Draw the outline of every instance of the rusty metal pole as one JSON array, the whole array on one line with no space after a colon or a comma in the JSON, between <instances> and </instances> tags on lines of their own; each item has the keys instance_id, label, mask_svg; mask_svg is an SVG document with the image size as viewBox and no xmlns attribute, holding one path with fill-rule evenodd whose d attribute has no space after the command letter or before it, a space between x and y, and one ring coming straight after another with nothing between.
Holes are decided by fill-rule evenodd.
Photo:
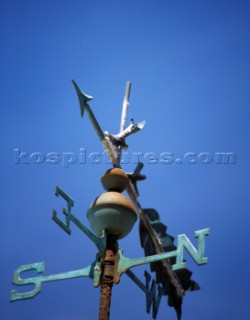
<instances>
[{"instance_id":1,"label":"rusty metal pole","mask_svg":"<svg viewBox=\"0 0 250 320\"><path fill-rule=\"evenodd\" d=\"M107 240L107 244L105 254L105 256L103 260L103 271L101 283L100 296L99 319L100 320L109 320L110 315L110 311L112 291L113 281L115 272L116 262L116 254L118 247L116 239L113 237L108 235Z\"/></svg>"}]
</instances>

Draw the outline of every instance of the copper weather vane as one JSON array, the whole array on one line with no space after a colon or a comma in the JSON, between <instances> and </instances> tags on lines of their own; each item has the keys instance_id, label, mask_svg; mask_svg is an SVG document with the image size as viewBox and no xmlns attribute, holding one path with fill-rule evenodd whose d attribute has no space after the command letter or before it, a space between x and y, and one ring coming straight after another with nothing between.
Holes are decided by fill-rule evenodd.
<instances>
[{"instance_id":1,"label":"copper weather vane","mask_svg":"<svg viewBox=\"0 0 250 320\"><path fill-rule=\"evenodd\" d=\"M111 293L113 284L119 283L121 275L124 273L133 280L146 295L146 309L148 313L152 310L152 317L156 318L161 298L164 295L168 296L168 305L176 309L177 319L181 318L181 306L185 292L199 289L199 285L191 279L191 273L186 267L186 263L183 257L185 249L198 265L206 264L208 258L204 257L205 245L205 237L210 233L208 228L196 231L195 236L198 240L197 249L184 234L177 236L177 245L174 244L174 238L166 232L167 228L160 220L158 212L154 209L142 209L138 199L139 194L137 185L138 181L145 180L145 175L140 174L144 164L139 162L133 173L126 173L120 166L122 150L128 148L126 138L132 134L141 130L145 126L145 121L137 123L132 119L130 125L126 128L126 118L129 101L131 83L127 81L122 111L120 130L118 134L114 135L108 132L103 132L89 105L92 97L82 92L74 81L73 82L80 104L81 117L87 113L103 147L110 159L113 167L105 172L101 180L103 186L106 192L97 197L87 211L87 217L93 232L88 229L72 212L74 202L72 198L58 186L56 186L55 195L63 198L66 202L66 206L63 210L64 220L59 219L57 212L53 209L52 218L66 233L71 234L71 223L75 224L96 246L98 251L96 258L91 264L82 269L46 276L42 275L30 278L21 278L21 274L34 269L39 274L44 272L45 266L44 262L34 263L20 266L14 273L13 284L19 286L33 284L35 289L25 292L11 291L10 302L26 299L33 298L41 291L42 283L80 277L88 277L92 279L94 287L101 287L100 299L99 320L108 320L110 315ZM139 226L140 241L145 253L145 257L134 259L127 258L123 254L123 250L119 248L117 241L129 234L138 217L140 221ZM151 271L155 272L156 280L151 281L151 275L145 271L146 282L145 284L132 272L130 268L150 263ZM122 193L125 189L129 198Z\"/></svg>"}]
</instances>

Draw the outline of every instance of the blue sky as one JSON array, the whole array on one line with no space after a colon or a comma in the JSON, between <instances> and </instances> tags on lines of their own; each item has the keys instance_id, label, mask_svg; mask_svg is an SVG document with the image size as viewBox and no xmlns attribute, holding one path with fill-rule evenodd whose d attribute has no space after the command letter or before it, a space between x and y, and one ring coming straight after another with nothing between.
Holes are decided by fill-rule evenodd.
<instances>
[{"instance_id":1,"label":"blue sky","mask_svg":"<svg viewBox=\"0 0 250 320\"><path fill-rule=\"evenodd\" d=\"M126 81L131 80L132 86L128 118L148 121L143 131L127 139L130 153L142 153L147 180L139 184L141 205L145 208L156 208L172 236L185 233L194 243L194 231L209 227L212 233L206 239L206 255L210 261L206 266L198 267L187 254L187 266L193 273L193 279L200 284L202 290L186 294L183 305L183 319L212 319L243 320L248 318L249 267L249 243L248 236L250 199L249 194L249 58L250 10L248 1L196 1L150 1L89 0L75 1L10 1L2 0L0 4L1 26L1 128L2 143L1 170L1 200L2 208L0 285L1 289L0 310L1 319L59 320L98 319L99 289L94 289L91 280L86 278L44 284L40 295L31 300L9 303L9 292L17 287L12 285L12 274L20 265L44 261L46 275L82 268L95 260L96 248L74 225L70 238L51 219L52 208L59 211L63 203L53 195L55 185L60 185L75 201L73 213L88 227L86 212L94 198L103 192L99 177L110 167L104 162L95 165L90 157L85 165L79 162L80 149L86 150L86 154L103 151L87 117L81 118L77 98L70 79L75 80L83 91L95 97L90 104L103 129L115 134L119 129L121 109ZM152 319L145 311L145 296L125 274L120 283L113 288L111 319ZM137 222L130 234L119 243L127 257L140 257L144 255L139 241ZM157 319L175 319L175 315L163 296ZM151 164L146 155L150 151L160 159L162 153L173 153L174 161L168 164L157 161ZM237 159L228 164L216 164L216 153L231 152ZM75 164L63 165L62 157L68 151L78 156ZM58 152L61 158L58 164L48 163L46 156L51 152ZM15 158L15 149L28 153L25 161ZM45 161L35 164L33 153L43 154ZM144 266L133 270L144 282ZM135 165L130 162L122 167L130 172ZM188 153L194 153L197 163L191 163Z\"/></svg>"}]
</instances>

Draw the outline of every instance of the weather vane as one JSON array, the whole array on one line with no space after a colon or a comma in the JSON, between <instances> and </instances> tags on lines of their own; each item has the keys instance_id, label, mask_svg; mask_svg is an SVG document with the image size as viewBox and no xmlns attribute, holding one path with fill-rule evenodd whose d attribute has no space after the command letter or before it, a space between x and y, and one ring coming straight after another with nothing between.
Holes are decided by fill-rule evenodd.
<instances>
[{"instance_id":1,"label":"weather vane","mask_svg":"<svg viewBox=\"0 0 250 320\"><path fill-rule=\"evenodd\" d=\"M166 233L167 227L160 220L158 212L154 209L142 209L138 199L139 194L137 182L146 179L145 175L140 174L144 164L139 162L133 173L126 173L120 166L122 150L128 148L126 138L132 134L141 130L145 126L145 121L137 123L132 119L130 125L126 128L126 118L129 101L131 83L127 82L121 117L120 133L114 135L108 132L103 132L88 103L93 98L82 92L74 81L73 82L79 101L82 118L86 111L93 126L103 146L111 161L113 167L105 172L101 180L103 186L106 191L96 198L87 211L87 215L92 231L87 228L72 212L74 202L72 198L58 186L56 186L55 195L64 199L67 205L63 209L64 220L59 219L57 211L53 210L52 218L66 233L71 234L71 223L75 224L96 246L98 252L94 261L85 268L53 275L44 275L28 278L21 278L21 274L34 269L39 274L43 274L45 267L44 261L20 266L14 273L13 284L19 286L34 285L34 289L26 292L11 291L10 302L26 299L33 298L41 291L42 283L80 277L88 277L92 279L94 287L101 287L100 297L99 320L108 320L110 316L111 294L113 283L118 284L123 273L132 279L146 295L146 309L149 314L152 306L152 317L156 319L162 295L168 296L168 304L176 310L177 318L180 319L182 302L185 292L199 289L199 285L190 278L192 274L186 267L186 263L183 257L185 249L198 265L206 264L208 258L204 257L205 245L205 237L210 233L208 228L196 231L194 235L198 240L196 248L185 234L177 236L177 245L174 245L174 237ZM131 259L123 256L123 250L119 248L118 241L128 235L137 219L139 217L139 232L141 245L144 249L145 256L137 259ZM146 284L145 284L132 272L130 268L149 263L152 271L156 273L156 279L152 281L149 273L145 271ZM126 190L128 197L121 193Z\"/></svg>"}]
</instances>

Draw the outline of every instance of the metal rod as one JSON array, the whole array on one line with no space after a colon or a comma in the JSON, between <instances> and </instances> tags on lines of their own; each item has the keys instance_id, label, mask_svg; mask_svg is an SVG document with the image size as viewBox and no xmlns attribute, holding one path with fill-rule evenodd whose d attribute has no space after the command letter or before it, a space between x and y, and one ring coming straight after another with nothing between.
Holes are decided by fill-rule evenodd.
<instances>
[{"instance_id":1,"label":"metal rod","mask_svg":"<svg viewBox=\"0 0 250 320\"><path fill-rule=\"evenodd\" d=\"M96 119L96 118L88 104L86 104L85 107L87 112L88 112L90 120L98 136L101 141L105 141L105 138L102 130L97 120Z\"/></svg>"},{"instance_id":2,"label":"metal rod","mask_svg":"<svg viewBox=\"0 0 250 320\"><path fill-rule=\"evenodd\" d=\"M100 295L99 320L109 320L110 314L111 299L112 291L113 281L115 274L116 253L118 248L118 245L116 240L113 236L109 235L107 235L107 244L105 254L105 256L102 262L102 269L103 267L102 274L101 284Z\"/></svg>"},{"instance_id":3,"label":"metal rod","mask_svg":"<svg viewBox=\"0 0 250 320\"><path fill-rule=\"evenodd\" d=\"M109 320L110 316L111 297L112 293L112 289L113 283L111 282L105 282L101 285L100 298L99 316L99 320Z\"/></svg>"},{"instance_id":4,"label":"metal rod","mask_svg":"<svg viewBox=\"0 0 250 320\"><path fill-rule=\"evenodd\" d=\"M120 126L120 132L124 131L125 130L126 122L127 112L129 104L129 100L131 87L131 82L129 81L127 81L126 86L124 99L123 101L122 112ZM118 149L117 162L120 163L121 155L122 150L120 146Z\"/></svg>"},{"instance_id":5,"label":"metal rod","mask_svg":"<svg viewBox=\"0 0 250 320\"><path fill-rule=\"evenodd\" d=\"M121 132L125 129L126 121L127 112L129 103L129 99L131 86L131 82L129 81L127 81L126 86L125 94L123 103L121 119L120 128L120 132Z\"/></svg>"},{"instance_id":6,"label":"metal rod","mask_svg":"<svg viewBox=\"0 0 250 320\"><path fill-rule=\"evenodd\" d=\"M132 184L130 183L127 188L127 192L131 199L142 222L149 233L149 235L154 245L157 254L164 253L164 251L160 242L158 236L153 229L147 218L143 212L139 202L138 203L137 195L134 189ZM168 259L161 261L169 278L176 290L177 297L184 297L184 291L177 277L173 271L171 267L170 261ZM127 80L125 94L123 103L121 121L120 128L120 132L125 129L127 112L129 104L129 99L131 87L131 82ZM118 165L120 162L121 150L119 150L118 161Z\"/></svg>"}]
</instances>

